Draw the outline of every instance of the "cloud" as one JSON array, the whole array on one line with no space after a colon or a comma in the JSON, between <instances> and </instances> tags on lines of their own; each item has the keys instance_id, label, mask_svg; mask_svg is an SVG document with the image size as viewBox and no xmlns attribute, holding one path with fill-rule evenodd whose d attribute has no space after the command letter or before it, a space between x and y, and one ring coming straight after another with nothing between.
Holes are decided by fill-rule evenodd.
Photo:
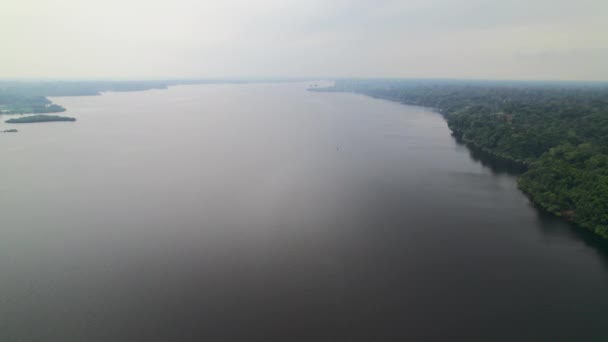
<instances>
[{"instance_id":1,"label":"cloud","mask_svg":"<svg viewBox=\"0 0 608 342\"><path fill-rule=\"evenodd\" d=\"M92 1L70 0L9 0L0 14L0 40L3 44L0 60L0 74L9 77L100 78L178 78L258 76L325 76L500 78L559 79L608 79L607 65L595 53L563 54L546 54L539 58L545 62L539 69L537 56L544 51L603 51L608 48L606 12L608 5L607 1L523 0L497 1L476 0L350 1L275 1L121 0ZM587 66L572 69L577 64Z\"/></svg>"}]
</instances>

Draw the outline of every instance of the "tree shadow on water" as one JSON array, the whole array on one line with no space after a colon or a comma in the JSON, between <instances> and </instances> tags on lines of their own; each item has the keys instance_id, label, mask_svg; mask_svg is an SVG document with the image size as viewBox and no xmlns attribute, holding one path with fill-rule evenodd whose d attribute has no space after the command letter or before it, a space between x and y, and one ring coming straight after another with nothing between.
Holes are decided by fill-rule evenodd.
<instances>
[{"instance_id":1,"label":"tree shadow on water","mask_svg":"<svg viewBox=\"0 0 608 342\"><path fill-rule=\"evenodd\" d=\"M566 243L576 241L580 241L586 246L594 250L608 271L608 240L597 235L588 230L562 218L554 215L530 201L530 205L533 206L537 221L536 226L543 235L550 241L558 241ZM510 175L516 177L526 171L526 167L494 156L462 140L458 135L451 134L456 144L467 148L471 160L491 170L493 174L500 175ZM522 196L527 196L522 192Z\"/></svg>"},{"instance_id":2,"label":"tree shadow on water","mask_svg":"<svg viewBox=\"0 0 608 342\"><path fill-rule=\"evenodd\" d=\"M594 250L607 270L608 270L608 239L603 238L585 228L579 226L560 217L556 216L537 206L532 203L530 205L534 207L536 215L538 229L543 235L552 240L556 240L562 242L568 242L574 240L581 241L586 246Z\"/></svg>"},{"instance_id":3,"label":"tree shadow on water","mask_svg":"<svg viewBox=\"0 0 608 342\"><path fill-rule=\"evenodd\" d=\"M501 158L495 156L463 140L459 135L452 133L452 137L458 146L466 147L470 158L474 162L479 163L490 170L495 174L506 174L516 176L526 171L526 167L524 165L515 163L511 161Z\"/></svg>"}]
</instances>

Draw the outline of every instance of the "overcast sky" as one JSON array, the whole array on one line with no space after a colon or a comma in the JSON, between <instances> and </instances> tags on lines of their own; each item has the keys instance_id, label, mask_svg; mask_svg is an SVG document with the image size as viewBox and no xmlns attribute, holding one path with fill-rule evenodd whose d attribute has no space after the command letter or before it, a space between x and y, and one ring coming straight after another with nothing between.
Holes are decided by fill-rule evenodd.
<instances>
[{"instance_id":1,"label":"overcast sky","mask_svg":"<svg viewBox=\"0 0 608 342\"><path fill-rule=\"evenodd\" d=\"M283 0L214 0L3 0L0 6L0 78L116 78L127 79L236 77L403 77L501 79L573 79L608 80L608 0L403 0L399 1Z\"/></svg>"}]
</instances>

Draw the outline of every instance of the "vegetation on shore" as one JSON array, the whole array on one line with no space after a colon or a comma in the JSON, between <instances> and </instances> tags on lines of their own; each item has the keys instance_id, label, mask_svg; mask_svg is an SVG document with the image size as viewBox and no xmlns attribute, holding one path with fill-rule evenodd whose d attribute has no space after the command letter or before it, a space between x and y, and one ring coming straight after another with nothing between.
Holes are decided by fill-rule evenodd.
<instances>
[{"instance_id":1,"label":"vegetation on shore","mask_svg":"<svg viewBox=\"0 0 608 342\"><path fill-rule=\"evenodd\" d=\"M54 104L46 98L41 96L36 96L30 97L2 94L0 92L0 114L17 114L40 113L51 113L64 112L66 109L61 106Z\"/></svg>"},{"instance_id":2,"label":"vegetation on shore","mask_svg":"<svg viewBox=\"0 0 608 342\"><path fill-rule=\"evenodd\" d=\"M452 131L468 143L499 158L525 166L527 170L518 177L519 187L539 206L556 215L561 216L608 239L608 84L603 83L509 82L417 80L340 80L332 88L310 89L316 91L344 91L355 92L414 105L434 107L444 115Z\"/></svg>"},{"instance_id":3,"label":"vegetation on shore","mask_svg":"<svg viewBox=\"0 0 608 342\"><path fill-rule=\"evenodd\" d=\"M159 81L124 81L120 82L108 81L0 81L0 114L8 114L51 113L64 112L65 108L53 103L46 98L49 96L73 96L98 95L102 92L107 91L132 91L154 89L165 89L170 85L175 83Z\"/></svg>"},{"instance_id":4,"label":"vegetation on shore","mask_svg":"<svg viewBox=\"0 0 608 342\"><path fill-rule=\"evenodd\" d=\"M34 115L30 116L25 116L17 118L13 118L5 121L7 123L14 123L18 124L25 123L52 122L59 121L76 121L76 119L71 117L58 116L48 115Z\"/></svg>"}]
</instances>

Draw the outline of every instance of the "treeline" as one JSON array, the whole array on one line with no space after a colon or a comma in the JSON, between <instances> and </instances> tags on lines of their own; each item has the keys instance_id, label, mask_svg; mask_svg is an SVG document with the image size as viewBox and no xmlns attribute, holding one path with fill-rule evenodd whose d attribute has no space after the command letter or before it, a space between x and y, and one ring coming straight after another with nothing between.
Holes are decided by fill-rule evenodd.
<instances>
[{"instance_id":1,"label":"treeline","mask_svg":"<svg viewBox=\"0 0 608 342\"><path fill-rule=\"evenodd\" d=\"M158 81L0 81L0 114L52 113L65 111L65 108L53 103L46 98L49 96L73 96L98 95L102 92L107 91L133 91L153 89L165 89L174 82Z\"/></svg>"},{"instance_id":2,"label":"treeline","mask_svg":"<svg viewBox=\"0 0 608 342\"><path fill-rule=\"evenodd\" d=\"M27 95L16 92L8 92L0 90L0 114L15 114L38 113L53 113L66 111L63 107L53 103L44 96Z\"/></svg>"},{"instance_id":3,"label":"treeline","mask_svg":"<svg viewBox=\"0 0 608 342\"><path fill-rule=\"evenodd\" d=\"M449 127L465 141L500 158L526 166L527 170L519 176L518 182L521 189L529 195L535 203L558 216L562 216L608 239L608 83L508 82L419 80L340 80L335 86L323 91L349 91L402 102L408 104L435 107L446 117Z\"/></svg>"}]
</instances>

